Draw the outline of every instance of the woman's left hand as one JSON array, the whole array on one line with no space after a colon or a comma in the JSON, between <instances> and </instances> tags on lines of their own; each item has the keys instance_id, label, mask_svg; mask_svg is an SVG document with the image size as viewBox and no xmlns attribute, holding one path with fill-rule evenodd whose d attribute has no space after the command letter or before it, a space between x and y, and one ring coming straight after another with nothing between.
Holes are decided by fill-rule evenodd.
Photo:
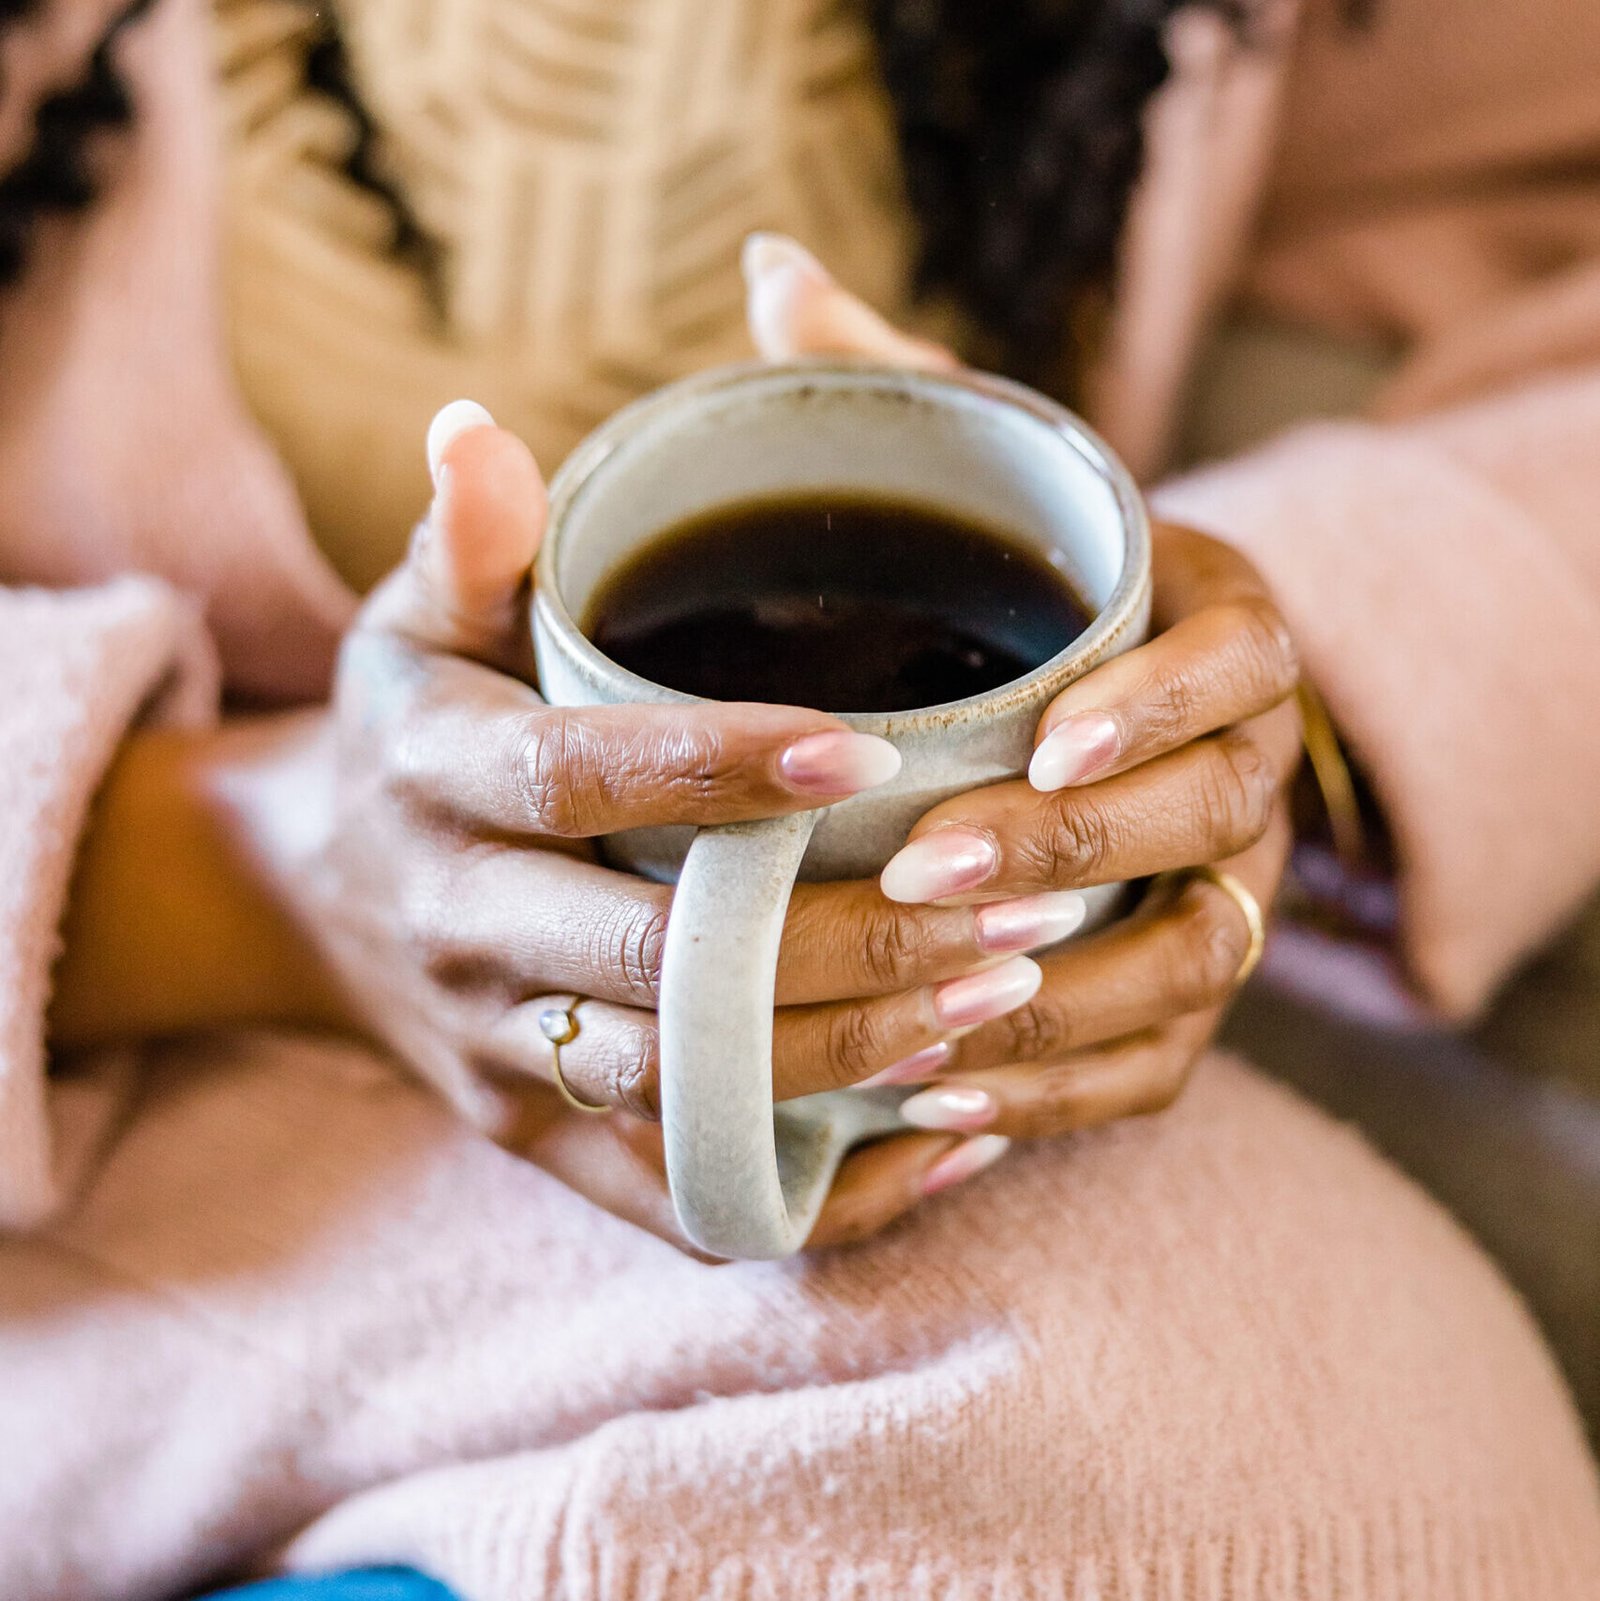
<instances>
[{"instance_id":1,"label":"woman's left hand","mask_svg":"<svg viewBox=\"0 0 1600 1601\"><path fill-rule=\"evenodd\" d=\"M965 794L928 812L881 876L884 893L902 904L997 902L986 916L1005 919L1005 899L1163 875L1132 917L1042 957L1043 985L1029 1004L952 1042L934 1084L902 1108L909 1122L931 1129L1048 1136L1169 1105L1218 1025L1252 950L1252 928L1235 896L1210 879L1180 874L1184 868L1213 865L1235 878L1263 909L1271 905L1288 852L1287 788L1299 760L1295 654L1283 622L1254 569L1233 550L1191 530L1159 524L1154 531L1155 635L1149 643L1110 661L1063 691L1041 720L1028 778Z\"/></svg>"},{"instance_id":2,"label":"woman's left hand","mask_svg":"<svg viewBox=\"0 0 1600 1601\"><path fill-rule=\"evenodd\" d=\"M1154 633L1150 642L1105 664L1062 692L1041 720L1028 778L959 796L927 813L880 878L885 895L904 904L995 904L982 916L1003 924L1009 900L1215 865L1230 875L1266 910L1274 897L1290 846L1287 789L1298 763L1297 662L1287 628L1253 566L1231 549L1193 530L1159 524L1154 531ZM929 1085L902 1108L909 1122L926 1129L1043 1137L1170 1105L1220 1022L1252 948L1252 929L1235 897L1208 878L1178 876L1157 884L1132 917L1039 958L1045 979L1031 1004L950 1040L931 1068L922 1052L916 1080ZM758 235L746 249L752 328L763 353L774 358L832 351L931 368L954 365L947 351L901 333L834 282L813 258L780 236Z\"/></svg>"}]
</instances>

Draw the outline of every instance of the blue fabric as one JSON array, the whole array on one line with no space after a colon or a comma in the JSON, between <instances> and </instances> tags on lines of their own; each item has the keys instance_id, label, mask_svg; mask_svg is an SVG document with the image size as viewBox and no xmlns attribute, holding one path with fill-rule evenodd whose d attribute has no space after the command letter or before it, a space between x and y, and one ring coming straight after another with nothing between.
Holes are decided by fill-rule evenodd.
<instances>
[{"instance_id":1,"label":"blue fabric","mask_svg":"<svg viewBox=\"0 0 1600 1601\"><path fill-rule=\"evenodd\" d=\"M408 1568L384 1567L320 1575L275 1578L218 1593L212 1601L458 1601L454 1594L436 1581Z\"/></svg>"}]
</instances>

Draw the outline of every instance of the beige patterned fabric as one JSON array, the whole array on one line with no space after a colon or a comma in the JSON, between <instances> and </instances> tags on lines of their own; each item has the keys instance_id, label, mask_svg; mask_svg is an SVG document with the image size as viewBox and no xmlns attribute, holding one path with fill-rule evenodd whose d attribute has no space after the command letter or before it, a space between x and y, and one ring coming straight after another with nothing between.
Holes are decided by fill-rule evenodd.
<instances>
[{"instance_id":1,"label":"beige patterned fabric","mask_svg":"<svg viewBox=\"0 0 1600 1601\"><path fill-rule=\"evenodd\" d=\"M849 285L889 310L905 310L909 231L890 119L864 22L846 0L341 0L359 82L384 134L384 158L445 254L442 321L414 271L387 257L388 218L339 171L352 135L345 113L304 86L303 61L315 29L312 8L298 0L218 0L218 38L230 151L229 288L236 359L248 397L296 470L318 538L348 577L364 586L393 562L426 496L420 440L433 408L459 393L474 396L529 441L547 469L616 406L672 376L748 354L736 253L748 229L782 228L816 248Z\"/></svg>"}]
</instances>

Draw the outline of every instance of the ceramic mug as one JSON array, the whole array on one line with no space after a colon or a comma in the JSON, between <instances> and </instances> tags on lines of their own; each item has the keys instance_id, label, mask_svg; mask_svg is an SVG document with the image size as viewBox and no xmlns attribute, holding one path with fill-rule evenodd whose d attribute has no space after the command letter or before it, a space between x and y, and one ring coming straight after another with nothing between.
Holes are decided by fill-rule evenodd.
<instances>
[{"instance_id":1,"label":"ceramic mug","mask_svg":"<svg viewBox=\"0 0 1600 1601\"><path fill-rule=\"evenodd\" d=\"M912 711L845 715L849 727L892 740L904 761L891 783L833 805L781 818L700 829L642 829L609 837L603 848L612 864L677 884L666 935L659 1007L661 1102L667 1173L677 1215L686 1235L705 1252L732 1258L782 1258L803 1245L845 1152L860 1139L904 1129L896 1111L907 1090L837 1091L773 1105L771 1070L772 1015L779 940L794 880L869 878L904 844L909 828L930 807L954 794L1024 773L1041 712L1069 682L1145 637L1151 607L1148 519L1132 481L1106 445L1069 412L1023 386L971 372L929 374L833 359L718 369L669 385L619 412L573 451L551 483L549 529L539 557L532 620L541 691L551 704L690 703L696 698L639 678L601 654L579 625L607 577L668 527L711 509L763 496L833 490L909 500L1002 529L1033 544L1067 576L1095 616L1085 633L1035 671L980 696ZM1089 928L1108 914L1117 886L1091 889Z\"/></svg>"}]
</instances>

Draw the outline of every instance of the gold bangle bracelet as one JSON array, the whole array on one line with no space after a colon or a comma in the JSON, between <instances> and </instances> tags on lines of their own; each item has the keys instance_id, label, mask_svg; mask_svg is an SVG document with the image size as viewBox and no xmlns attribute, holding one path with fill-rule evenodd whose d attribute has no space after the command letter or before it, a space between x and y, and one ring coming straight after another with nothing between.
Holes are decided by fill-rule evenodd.
<instances>
[{"instance_id":1,"label":"gold bangle bracelet","mask_svg":"<svg viewBox=\"0 0 1600 1601\"><path fill-rule=\"evenodd\" d=\"M1367 839L1352 771L1323 699L1309 683L1302 680L1296 692L1302 719L1302 740L1311 773L1327 815L1335 853L1343 866L1351 873L1359 872L1367 860Z\"/></svg>"}]
</instances>

